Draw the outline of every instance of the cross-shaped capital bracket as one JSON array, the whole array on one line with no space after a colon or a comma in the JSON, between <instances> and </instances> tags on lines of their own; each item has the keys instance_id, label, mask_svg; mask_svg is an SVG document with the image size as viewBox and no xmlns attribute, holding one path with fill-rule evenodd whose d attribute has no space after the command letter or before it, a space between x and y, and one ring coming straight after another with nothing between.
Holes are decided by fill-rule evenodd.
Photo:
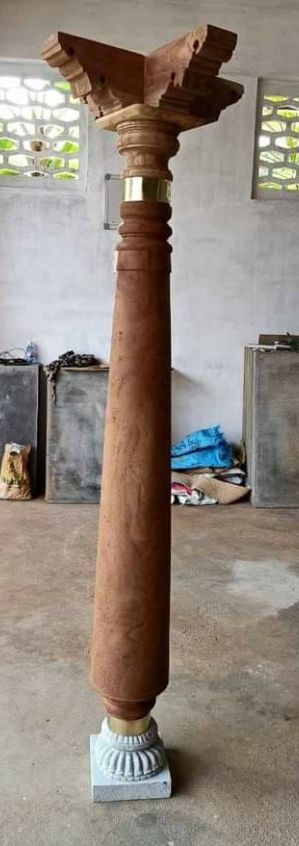
<instances>
[{"instance_id":1,"label":"cross-shaped capital bracket","mask_svg":"<svg viewBox=\"0 0 299 846\"><path fill-rule=\"evenodd\" d=\"M151 119L158 117L179 127L180 131L216 121L223 109L239 100L244 88L238 83L218 77L222 63L230 60L238 38L234 33L209 25L198 28L145 56L141 54L60 32L51 36L43 45L42 56L51 67L57 67L64 78L70 82L73 95L87 103L92 113L102 128L116 130L120 121L138 118Z\"/></svg>"}]
</instances>

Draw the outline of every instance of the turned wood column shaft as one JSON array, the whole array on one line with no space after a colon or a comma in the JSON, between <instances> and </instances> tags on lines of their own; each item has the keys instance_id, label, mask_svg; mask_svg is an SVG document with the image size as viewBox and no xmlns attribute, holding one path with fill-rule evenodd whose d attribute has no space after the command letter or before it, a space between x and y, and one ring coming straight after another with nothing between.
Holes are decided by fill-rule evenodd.
<instances>
[{"instance_id":1,"label":"turned wood column shaft","mask_svg":"<svg viewBox=\"0 0 299 846\"><path fill-rule=\"evenodd\" d=\"M169 190L172 177L168 167L169 158L178 151L178 133L217 121L222 111L240 99L244 90L240 84L219 76L220 66L231 58L237 39L237 34L206 24L146 55L61 32L52 34L43 45L42 57L70 83L73 95L87 104L100 129L118 132L118 148L126 160L123 175L124 202L121 207L120 243L117 248L117 276L103 466L99 538L91 664L91 681L101 694L110 719L108 728L112 735L127 734L143 737L149 726L148 714L158 694L166 687L168 679L170 564L170 316L169 293L170 256L169 234L170 203ZM104 724L99 747L106 747L108 735Z\"/></svg>"},{"instance_id":2,"label":"turned wood column shaft","mask_svg":"<svg viewBox=\"0 0 299 846\"><path fill-rule=\"evenodd\" d=\"M171 248L168 241L171 230L167 222L171 214L170 203L154 199L124 201L121 206L120 242L117 248L117 275L103 463L103 467L91 674L92 682L101 693L108 713L126 720L140 719L150 711L157 695L167 686L169 657L170 549L170 420L170 297L169 288ZM119 150L127 159L123 176L125 196L138 194L164 198L167 194L171 175L168 169L168 158L178 150L177 128L159 121L124 122L119 128Z\"/></svg>"}]
</instances>

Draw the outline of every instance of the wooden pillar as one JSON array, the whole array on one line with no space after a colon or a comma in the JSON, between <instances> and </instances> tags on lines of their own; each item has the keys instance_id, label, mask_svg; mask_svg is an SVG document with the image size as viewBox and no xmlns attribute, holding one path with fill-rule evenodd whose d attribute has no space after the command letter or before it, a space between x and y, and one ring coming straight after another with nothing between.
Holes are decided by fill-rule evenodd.
<instances>
[{"instance_id":1,"label":"wooden pillar","mask_svg":"<svg viewBox=\"0 0 299 846\"><path fill-rule=\"evenodd\" d=\"M108 717L98 738L92 741L93 796L95 800L170 795L170 782L164 750L150 713L156 698L167 686L169 665L170 537L170 254L169 235L171 173L167 162L179 149L178 136L181 131L217 120L222 109L238 100L242 93L241 85L217 77L221 64L230 58L236 42L235 34L209 26L196 30L146 57L62 33L52 37L44 44L43 57L69 80L74 94L87 102L100 128L118 132L118 150L124 157L121 239L117 247L117 275L106 422L91 667L91 682L100 692Z\"/></svg>"},{"instance_id":2,"label":"wooden pillar","mask_svg":"<svg viewBox=\"0 0 299 846\"><path fill-rule=\"evenodd\" d=\"M99 547L92 654L92 681L102 694L108 714L127 720L144 718L154 705L156 696L166 687L168 680L169 602L170 594L170 271L169 219L171 214L169 199L171 174L168 169L168 160L178 149L178 128L160 121L137 120L121 123L118 128L118 147L126 159L124 174L124 201L121 206L121 241L117 248L117 277L111 355L100 515Z\"/></svg>"}]
</instances>

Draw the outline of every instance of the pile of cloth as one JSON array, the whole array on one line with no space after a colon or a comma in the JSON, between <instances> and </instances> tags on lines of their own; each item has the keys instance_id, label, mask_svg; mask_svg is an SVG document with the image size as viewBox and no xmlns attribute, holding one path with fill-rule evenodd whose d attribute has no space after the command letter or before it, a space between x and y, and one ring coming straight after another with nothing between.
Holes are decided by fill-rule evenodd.
<instances>
[{"instance_id":1,"label":"pile of cloth","mask_svg":"<svg viewBox=\"0 0 299 846\"><path fill-rule=\"evenodd\" d=\"M250 492L250 487L246 485L246 475L241 465L245 459L241 452L236 452L226 439L220 425L194 432L172 446L171 453L171 503L194 505L230 504L245 497Z\"/></svg>"}]
</instances>

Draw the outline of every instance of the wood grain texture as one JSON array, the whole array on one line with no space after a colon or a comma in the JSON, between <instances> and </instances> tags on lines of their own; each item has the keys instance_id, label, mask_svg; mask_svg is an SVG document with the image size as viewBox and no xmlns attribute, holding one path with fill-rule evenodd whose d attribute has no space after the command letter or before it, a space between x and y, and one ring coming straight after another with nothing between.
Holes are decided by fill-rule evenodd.
<instances>
[{"instance_id":1,"label":"wood grain texture","mask_svg":"<svg viewBox=\"0 0 299 846\"><path fill-rule=\"evenodd\" d=\"M172 116L171 121L185 129L217 120L223 109L239 100L243 92L243 86L229 80L219 79L218 74L222 63L229 60L236 45L237 37L234 33L212 26L200 27L153 52L148 56L60 32L51 36L43 45L42 56L51 67L57 67L64 78L70 82L73 94L85 101L96 119L110 115L136 104L154 108ZM107 128L116 129L113 119Z\"/></svg>"},{"instance_id":2,"label":"wood grain texture","mask_svg":"<svg viewBox=\"0 0 299 846\"><path fill-rule=\"evenodd\" d=\"M117 248L117 279L104 450L102 490L91 675L92 683L101 691L108 713L127 719L139 719L151 709L156 696L167 686L169 658L170 548L170 307L169 284L171 248L167 240L171 232L168 222L171 212L169 204L154 202L128 202L122 204L120 233L122 238ZM119 145L128 165L142 174L147 165L157 175L168 173L168 158L177 148L176 133L158 125L154 127L142 122L135 126L127 123L119 128Z\"/></svg>"},{"instance_id":3,"label":"wood grain texture","mask_svg":"<svg viewBox=\"0 0 299 846\"><path fill-rule=\"evenodd\" d=\"M144 103L175 113L192 116L205 124L217 120L222 110L240 99L244 88L238 84L227 80L219 79L218 74L222 63L230 60L237 41L236 34L209 25L200 27L153 52L145 59L145 90Z\"/></svg>"},{"instance_id":4,"label":"wood grain texture","mask_svg":"<svg viewBox=\"0 0 299 846\"><path fill-rule=\"evenodd\" d=\"M136 101L142 101L143 95L144 63L144 57L140 54L65 33L59 32L50 36L44 43L42 49L42 58L52 67L57 67L62 76L70 83L73 95L87 103L94 117L98 117L102 115L124 107Z\"/></svg>"},{"instance_id":5,"label":"wood grain texture","mask_svg":"<svg viewBox=\"0 0 299 846\"><path fill-rule=\"evenodd\" d=\"M121 205L121 240L117 248L117 276L105 434L94 620L91 661L91 682L101 693L107 713L125 720L138 720L151 710L157 695L167 686L169 662L170 546L170 295L169 288L171 247L167 241L171 232L168 222L171 212L168 203L144 199L126 202ZM146 57L61 33L52 37L44 46L42 56L69 81L75 96L81 96L89 105L99 125L118 132L118 149L126 158L123 176L129 180L140 176L158 181L173 179L167 163L179 148L177 136L181 130L217 120L222 109L241 98L243 87L218 77L221 63L230 59L237 37L229 32L208 26L199 28Z\"/></svg>"},{"instance_id":6,"label":"wood grain texture","mask_svg":"<svg viewBox=\"0 0 299 846\"><path fill-rule=\"evenodd\" d=\"M117 131L120 124L125 121L140 119L143 120L157 120L157 118L161 121L172 124L180 129L181 132L202 125L206 122L201 118L196 118L187 114L174 111L160 107L159 109L152 106L141 104L132 104L120 110L118 110L96 119L96 124L99 129L105 129L111 131Z\"/></svg>"},{"instance_id":7,"label":"wood grain texture","mask_svg":"<svg viewBox=\"0 0 299 846\"><path fill-rule=\"evenodd\" d=\"M143 176L152 176L158 178L172 180L172 174L168 166L168 160L176 154L179 148L178 135L178 127L169 124L165 124L155 116L156 120L142 120L122 121L118 128L118 140L117 144L119 152L126 157L125 167L122 173L122 177Z\"/></svg>"},{"instance_id":8,"label":"wood grain texture","mask_svg":"<svg viewBox=\"0 0 299 846\"><path fill-rule=\"evenodd\" d=\"M95 617L92 656L92 682L103 694L108 712L126 719L140 718L149 711L155 697L168 683L169 584L170 572L170 319L169 288L170 249L166 241L169 231L166 221L171 209L165 204L139 202L122 204L121 212L124 222L121 228L124 239L125 249L120 243L106 422L99 536L99 560L95 600ZM148 220L156 229L153 237L146 235ZM143 269L147 260L150 270Z\"/></svg>"}]
</instances>

